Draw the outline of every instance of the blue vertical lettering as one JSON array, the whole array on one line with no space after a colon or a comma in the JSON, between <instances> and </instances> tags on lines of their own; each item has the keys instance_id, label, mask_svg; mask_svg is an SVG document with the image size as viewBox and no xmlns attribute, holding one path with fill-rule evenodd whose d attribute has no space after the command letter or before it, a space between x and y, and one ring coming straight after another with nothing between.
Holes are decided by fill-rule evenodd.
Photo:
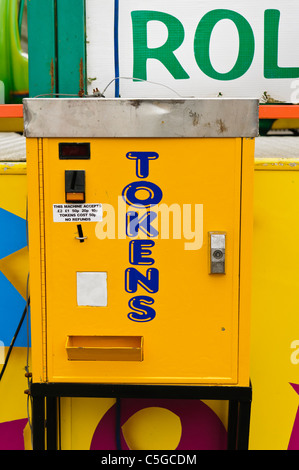
<instances>
[{"instance_id":1,"label":"blue vertical lettering","mask_svg":"<svg viewBox=\"0 0 299 470\"><path fill-rule=\"evenodd\" d=\"M155 152L130 152L126 154L126 157L131 160L136 160L136 173L137 177L141 178L145 178L148 177L149 173L149 160L155 160L160 156Z\"/></svg>"},{"instance_id":2,"label":"blue vertical lettering","mask_svg":"<svg viewBox=\"0 0 299 470\"><path fill-rule=\"evenodd\" d=\"M137 181L138 182L133 182L126 186L123 190L122 195L126 203L137 208L149 208L152 206L159 204L163 196L162 191L157 185L151 182L145 181L141 182ZM146 198L138 198L138 191L146 191L149 196Z\"/></svg>"},{"instance_id":3,"label":"blue vertical lettering","mask_svg":"<svg viewBox=\"0 0 299 470\"><path fill-rule=\"evenodd\" d=\"M127 220L126 227L126 234L130 237L134 237L138 236L138 232L139 230L149 237L157 237L159 233L155 228L151 226L151 222L156 219L157 215L156 213L148 211L147 213L138 218L138 213L129 211L126 215Z\"/></svg>"},{"instance_id":4,"label":"blue vertical lettering","mask_svg":"<svg viewBox=\"0 0 299 470\"><path fill-rule=\"evenodd\" d=\"M143 288L150 293L156 293L159 289L159 271L155 268L150 268L146 271L146 277L135 268L128 268L125 272L125 290L130 293L136 292L139 284Z\"/></svg>"},{"instance_id":5,"label":"blue vertical lettering","mask_svg":"<svg viewBox=\"0 0 299 470\"><path fill-rule=\"evenodd\" d=\"M129 299L129 306L133 311L128 314L128 318L133 321L138 322L145 322L150 321L154 319L156 315L155 311L150 305L154 304L154 300L147 296L137 296Z\"/></svg>"},{"instance_id":6,"label":"blue vertical lettering","mask_svg":"<svg viewBox=\"0 0 299 470\"><path fill-rule=\"evenodd\" d=\"M153 258L147 257L153 253L149 248L153 247L155 244L155 242L150 240L134 240L129 242L129 260L131 264L136 265L151 265L155 262Z\"/></svg>"}]
</instances>

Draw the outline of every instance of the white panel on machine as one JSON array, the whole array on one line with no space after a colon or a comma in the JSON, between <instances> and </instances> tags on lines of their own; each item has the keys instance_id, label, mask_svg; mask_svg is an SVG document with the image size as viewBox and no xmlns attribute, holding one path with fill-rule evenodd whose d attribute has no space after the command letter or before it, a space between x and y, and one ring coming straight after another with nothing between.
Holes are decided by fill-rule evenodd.
<instances>
[{"instance_id":1,"label":"white panel on machine","mask_svg":"<svg viewBox=\"0 0 299 470\"><path fill-rule=\"evenodd\" d=\"M77 272L77 306L96 306L103 307L107 306L107 272Z\"/></svg>"}]
</instances>

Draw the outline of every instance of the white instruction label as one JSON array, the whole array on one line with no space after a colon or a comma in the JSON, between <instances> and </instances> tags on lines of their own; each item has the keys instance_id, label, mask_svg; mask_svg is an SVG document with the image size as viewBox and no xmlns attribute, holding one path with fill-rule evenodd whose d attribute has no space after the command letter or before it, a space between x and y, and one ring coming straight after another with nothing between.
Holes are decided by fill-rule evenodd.
<instances>
[{"instance_id":1,"label":"white instruction label","mask_svg":"<svg viewBox=\"0 0 299 470\"><path fill-rule=\"evenodd\" d=\"M95 222L102 221L102 204L53 204L53 218L54 222Z\"/></svg>"}]
</instances>

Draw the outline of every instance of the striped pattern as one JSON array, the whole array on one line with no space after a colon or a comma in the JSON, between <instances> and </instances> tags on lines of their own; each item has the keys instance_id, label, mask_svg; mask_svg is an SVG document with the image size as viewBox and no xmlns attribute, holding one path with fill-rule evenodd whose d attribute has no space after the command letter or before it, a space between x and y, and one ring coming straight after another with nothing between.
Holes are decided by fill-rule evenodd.
<instances>
[{"instance_id":1,"label":"striped pattern","mask_svg":"<svg viewBox=\"0 0 299 470\"><path fill-rule=\"evenodd\" d=\"M8 133L4 132L0 132L0 161L10 162L11 161L26 161L26 141L25 137L17 133L10 132Z\"/></svg>"},{"instance_id":2,"label":"striped pattern","mask_svg":"<svg viewBox=\"0 0 299 470\"><path fill-rule=\"evenodd\" d=\"M299 158L299 138L296 136L284 135L286 136L271 135L273 136L260 137L256 138L255 145L255 158L285 158L283 159L292 158Z\"/></svg>"}]
</instances>

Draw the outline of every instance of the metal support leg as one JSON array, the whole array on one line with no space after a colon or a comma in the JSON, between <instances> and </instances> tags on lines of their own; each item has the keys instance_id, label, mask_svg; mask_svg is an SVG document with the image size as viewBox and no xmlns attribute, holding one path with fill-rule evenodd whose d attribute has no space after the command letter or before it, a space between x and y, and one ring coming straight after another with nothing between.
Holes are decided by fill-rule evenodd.
<instances>
[{"instance_id":1,"label":"metal support leg","mask_svg":"<svg viewBox=\"0 0 299 470\"><path fill-rule=\"evenodd\" d=\"M47 397L46 402L46 407L47 415L46 419L47 437L47 450L57 450L57 402L58 398L54 397Z\"/></svg>"},{"instance_id":2,"label":"metal support leg","mask_svg":"<svg viewBox=\"0 0 299 470\"><path fill-rule=\"evenodd\" d=\"M33 450L45 450L45 400L43 396L33 396L32 399L32 421L33 443Z\"/></svg>"},{"instance_id":3,"label":"metal support leg","mask_svg":"<svg viewBox=\"0 0 299 470\"><path fill-rule=\"evenodd\" d=\"M237 441L238 421L238 414L239 410L238 401L236 400L230 400L229 403L228 427L227 438L227 449L230 450L235 450L236 448Z\"/></svg>"},{"instance_id":4,"label":"metal support leg","mask_svg":"<svg viewBox=\"0 0 299 470\"><path fill-rule=\"evenodd\" d=\"M238 433L237 446L237 450L248 450L249 438L250 419L251 405L251 400L247 401L240 401L239 412Z\"/></svg>"}]
</instances>

